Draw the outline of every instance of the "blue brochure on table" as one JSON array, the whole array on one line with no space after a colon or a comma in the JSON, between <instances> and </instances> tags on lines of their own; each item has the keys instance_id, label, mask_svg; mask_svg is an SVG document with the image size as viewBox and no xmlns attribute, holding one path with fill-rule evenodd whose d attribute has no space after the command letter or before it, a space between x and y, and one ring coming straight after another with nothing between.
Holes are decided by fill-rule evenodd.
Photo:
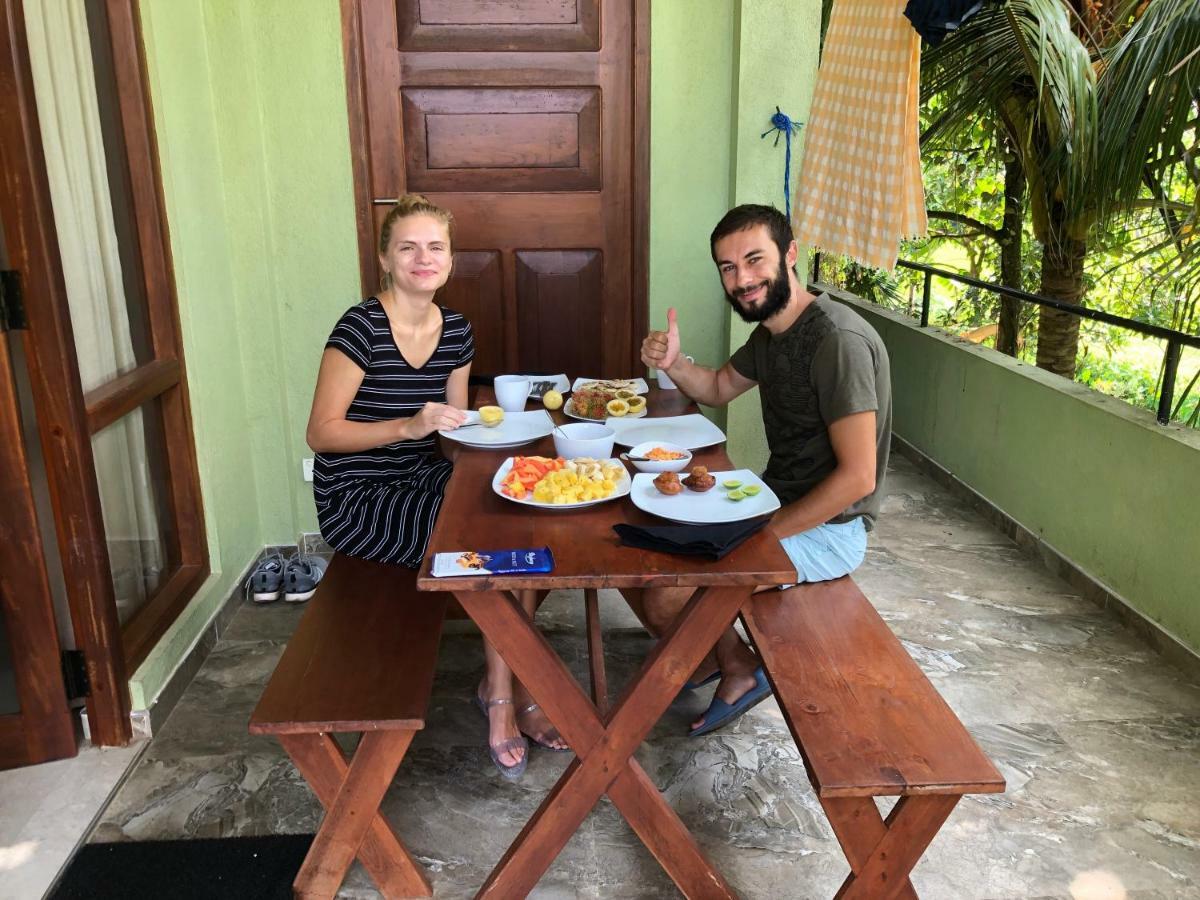
<instances>
[{"instance_id":1,"label":"blue brochure on table","mask_svg":"<svg viewBox=\"0 0 1200 900\"><path fill-rule=\"evenodd\" d=\"M471 575L528 574L547 573L553 570L553 557L549 547L544 548L476 551L462 551L434 554L431 573L434 577L445 577Z\"/></svg>"}]
</instances>

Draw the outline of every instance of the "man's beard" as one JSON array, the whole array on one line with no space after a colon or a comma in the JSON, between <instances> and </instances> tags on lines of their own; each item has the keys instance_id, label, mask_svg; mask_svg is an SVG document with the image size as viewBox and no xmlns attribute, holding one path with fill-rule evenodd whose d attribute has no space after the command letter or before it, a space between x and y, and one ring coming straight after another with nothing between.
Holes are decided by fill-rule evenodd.
<instances>
[{"instance_id":1,"label":"man's beard","mask_svg":"<svg viewBox=\"0 0 1200 900\"><path fill-rule=\"evenodd\" d=\"M762 285L756 285L748 289L740 289L733 294L725 292L726 300L744 321L750 323L763 322L774 316L786 306L790 296L790 284L786 260L781 260L779 271L775 279L767 283L767 290L764 298L759 304L748 309L742 305L737 296L756 289Z\"/></svg>"}]
</instances>

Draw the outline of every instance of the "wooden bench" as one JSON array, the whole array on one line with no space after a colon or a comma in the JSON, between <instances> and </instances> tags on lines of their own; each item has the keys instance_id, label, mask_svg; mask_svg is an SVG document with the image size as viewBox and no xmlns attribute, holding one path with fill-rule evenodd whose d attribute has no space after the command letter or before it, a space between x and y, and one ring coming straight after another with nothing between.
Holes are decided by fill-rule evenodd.
<instances>
[{"instance_id":1,"label":"wooden bench","mask_svg":"<svg viewBox=\"0 0 1200 900\"><path fill-rule=\"evenodd\" d=\"M429 897L432 893L428 882L378 808L416 731L424 727L443 620L449 595L415 590L416 571L337 555L328 569L270 679L249 723L249 732L276 736L325 808L326 814L294 883L295 897L334 897L355 857L360 859L386 897ZM360 733L362 737L351 760L332 737L332 733Z\"/></svg>"},{"instance_id":2,"label":"wooden bench","mask_svg":"<svg viewBox=\"0 0 1200 900\"><path fill-rule=\"evenodd\" d=\"M758 651L783 714L805 762L808 775L852 870L836 896L840 898L916 898L908 875L963 794L1003 792L1005 781L853 581L845 578L756 594L743 611L742 619ZM900 796L885 822L873 797Z\"/></svg>"}]
</instances>

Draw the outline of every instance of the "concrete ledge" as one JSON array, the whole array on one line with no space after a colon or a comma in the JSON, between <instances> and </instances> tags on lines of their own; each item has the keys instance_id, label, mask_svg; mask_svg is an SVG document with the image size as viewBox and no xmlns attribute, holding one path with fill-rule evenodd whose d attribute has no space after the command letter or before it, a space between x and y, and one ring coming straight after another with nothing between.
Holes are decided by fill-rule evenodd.
<instances>
[{"instance_id":1,"label":"concrete ledge","mask_svg":"<svg viewBox=\"0 0 1200 900\"><path fill-rule=\"evenodd\" d=\"M922 329L912 319L821 284L816 287L856 310L876 328L888 347L892 365L894 430L911 448L1012 521L996 523L1022 545L1033 549L1084 595L1113 610L1163 652L1188 666L1200 649L1200 595L1187 551L1200 535L1200 430L1157 424L1152 413L932 327Z\"/></svg>"}]
</instances>

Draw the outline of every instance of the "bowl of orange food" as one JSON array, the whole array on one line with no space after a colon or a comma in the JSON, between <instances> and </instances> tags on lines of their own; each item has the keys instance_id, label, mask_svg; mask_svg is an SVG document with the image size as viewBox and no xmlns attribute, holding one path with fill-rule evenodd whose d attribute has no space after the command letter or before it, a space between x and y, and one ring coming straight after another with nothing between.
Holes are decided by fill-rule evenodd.
<instances>
[{"instance_id":1,"label":"bowl of orange food","mask_svg":"<svg viewBox=\"0 0 1200 900\"><path fill-rule=\"evenodd\" d=\"M640 471L649 473L678 472L690 464L693 455L686 448L663 441L651 441L639 444L630 449L627 455L632 465Z\"/></svg>"}]
</instances>

